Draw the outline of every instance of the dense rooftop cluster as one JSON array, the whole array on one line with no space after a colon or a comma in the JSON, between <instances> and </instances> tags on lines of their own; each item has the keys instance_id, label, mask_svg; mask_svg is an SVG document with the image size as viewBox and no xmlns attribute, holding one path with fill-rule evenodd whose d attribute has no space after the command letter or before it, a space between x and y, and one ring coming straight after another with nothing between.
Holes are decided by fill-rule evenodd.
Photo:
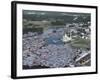
<instances>
[{"instance_id":1,"label":"dense rooftop cluster","mask_svg":"<svg viewBox=\"0 0 100 80\"><path fill-rule=\"evenodd\" d=\"M56 41L59 39L57 38L58 39L54 38L53 39L52 36L53 35L53 37L61 37L59 36L63 34L62 33L58 35L54 33L45 33L41 35L37 35L39 34L35 32L36 33L28 32L28 33L23 35L23 65L26 65L31 67L34 66L38 65L50 67L62 67L69 66L69 63L70 65L73 61L73 57L75 56L72 51L72 48L68 45L70 44L66 44L62 43L62 41L58 40L60 41ZM52 40L50 42L50 40L52 37ZM61 29L57 30L60 31L60 30ZM51 37L50 37L50 35L51 35ZM49 36L50 38L49 40ZM55 41L52 41L53 40Z\"/></svg>"},{"instance_id":2,"label":"dense rooftop cluster","mask_svg":"<svg viewBox=\"0 0 100 80\"><path fill-rule=\"evenodd\" d=\"M74 40L75 36L76 35L71 35L71 36L73 40L71 42L67 43L66 43L62 41L63 35L67 32L69 32L65 30L70 30L71 32L72 28L73 27L69 28L71 27L67 27L63 28L51 28L45 31L41 34L37 32L30 32L23 34L23 66L27 66L29 68L33 68L34 66L42 66L51 68L62 67L70 67L81 66L83 64L80 58L79 60L78 58L83 57L81 58L86 57L83 59L89 62L90 62L90 54L88 54L90 50L91 49L87 50L87 45L86 46L86 48L84 48L79 44L82 44L82 41L81 43L80 40L78 44L78 42L77 43L80 48L79 47L78 49L76 44L73 48L74 43L75 44L74 42L76 42L75 39ZM82 37L80 38L78 39L82 39L84 42L83 38ZM77 28L75 28L75 29L78 33ZM79 34L77 34L76 39L78 35ZM90 64L91 63L87 64L90 65ZM85 44L87 43L83 43L84 44ZM85 40L87 40L86 38ZM88 44L90 44L89 42ZM40 68L42 67L38 67ZM81 35L81 32L80 33ZM77 39L76 40L78 41Z\"/></svg>"},{"instance_id":3,"label":"dense rooftop cluster","mask_svg":"<svg viewBox=\"0 0 100 80\"><path fill-rule=\"evenodd\" d=\"M90 66L91 64L91 51L90 45L91 31L91 14L89 13L80 13L62 12L43 11L41 11L23 10L23 48L23 69L27 69L42 68L50 68L69 67L73 67L86 66Z\"/></svg>"}]
</instances>

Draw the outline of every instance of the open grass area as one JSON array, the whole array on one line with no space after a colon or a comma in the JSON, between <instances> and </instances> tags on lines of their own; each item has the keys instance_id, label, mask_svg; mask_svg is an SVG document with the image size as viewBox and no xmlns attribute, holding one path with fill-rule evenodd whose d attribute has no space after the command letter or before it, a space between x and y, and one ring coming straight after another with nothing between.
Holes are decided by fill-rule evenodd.
<instances>
[{"instance_id":1,"label":"open grass area","mask_svg":"<svg viewBox=\"0 0 100 80\"><path fill-rule=\"evenodd\" d=\"M90 39L85 39L79 38L75 38L71 43L72 47L79 48L89 48L90 46Z\"/></svg>"}]
</instances>

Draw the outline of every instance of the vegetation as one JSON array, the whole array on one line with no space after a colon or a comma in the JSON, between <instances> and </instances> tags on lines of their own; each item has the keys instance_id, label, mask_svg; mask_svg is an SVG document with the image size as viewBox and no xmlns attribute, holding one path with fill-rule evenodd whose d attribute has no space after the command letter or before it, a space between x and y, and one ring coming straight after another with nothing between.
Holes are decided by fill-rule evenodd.
<instances>
[{"instance_id":1,"label":"vegetation","mask_svg":"<svg viewBox=\"0 0 100 80\"><path fill-rule=\"evenodd\" d=\"M78 23L82 22L86 23L86 22L90 21L90 14L88 13L76 13L62 12L55 12L49 11L51 12L47 11L33 11L29 10L28 12L28 10L24 10L23 13L23 19L25 19L29 21L29 20L34 21L42 21L43 20L50 21L52 25L63 25L67 23L74 23L72 22ZM29 14L30 13L32 14Z\"/></svg>"},{"instance_id":2,"label":"vegetation","mask_svg":"<svg viewBox=\"0 0 100 80\"><path fill-rule=\"evenodd\" d=\"M78 48L89 48L90 46L90 39L85 39L79 38L75 38L71 43L72 46Z\"/></svg>"}]
</instances>

